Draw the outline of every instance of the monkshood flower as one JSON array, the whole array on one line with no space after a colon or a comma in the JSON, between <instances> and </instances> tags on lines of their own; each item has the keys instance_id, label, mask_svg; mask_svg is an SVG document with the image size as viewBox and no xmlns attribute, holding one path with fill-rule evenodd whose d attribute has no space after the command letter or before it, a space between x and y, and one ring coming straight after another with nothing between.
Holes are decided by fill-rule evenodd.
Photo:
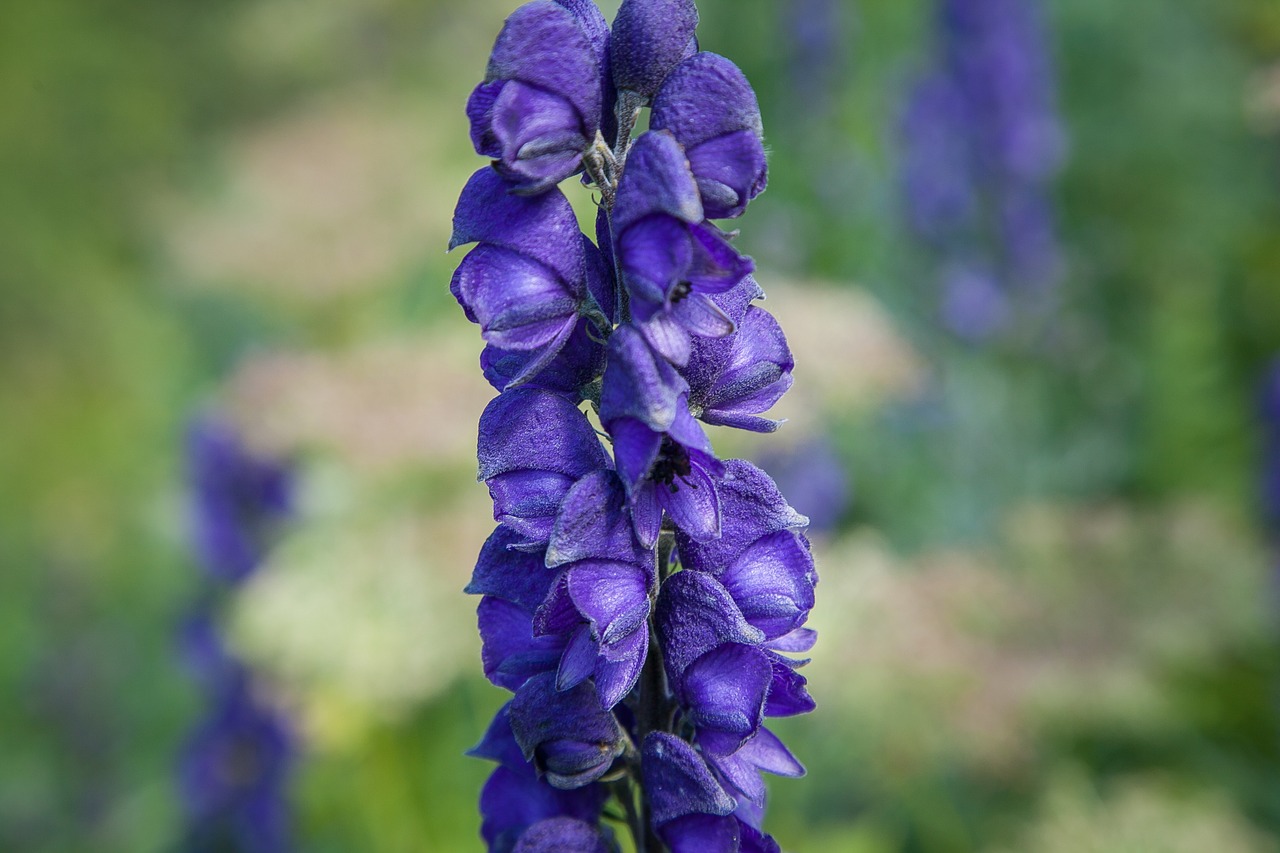
<instances>
[{"instance_id":1,"label":"monkshood flower","mask_svg":"<svg viewBox=\"0 0 1280 853\"><path fill-rule=\"evenodd\" d=\"M189 481L191 486L190 511L192 532L196 554L209 574L223 582L233 583L243 579L255 569L261 560L275 525L290 514L292 502L291 484L287 469L274 461L260 458L251 453L227 425L211 420L196 422L188 431L186 452Z\"/></svg>"},{"instance_id":2,"label":"monkshood flower","mask_svg":"<svg viewBox=\"0 0 1280 853\"><path fill-rule=\"evenodd\" d=\"M595 3L534 0L512 14L502 29L491 55L485 81L474 90L467 107L472 139L477 153L494 158L495 169L520 193L540 193L582 169L584 153L593 146L601 127L604 76L607 62L607 27Z\"/></svg>"},{"instance_id":3,"label":"monkshood flower","mask_svg":"<svg viewBox=\"0 0 1280 853\"><path fill-rule=\"evenodd\" d=\"M474 175L462 193L455 215L450 248L471 243L480 243L464 260L454 275L450 289L472 322L480 324L485 341L501 350L534 353L507 386L519 385L550 364L578 328L580 315L604 316L591 291L608 291L607 270L596 247L579 230L570 203L557 188L533 198L513 195L508 184L495 171L483 170Z\"/></svg>"},{"instance_id":4,"label":"monkshood flower","mask_svg":"<svg viewBox=\"0 0 1280 853\"><path fill-rule=\"evenodd\" d=\"M1262 382L1259 408L1263 433L1263 466L1261 492L1264 519L1272 536L1280 542L1280 359L1276 359L1269 367Z\"/></svg>"},{"instance_id":5,"label":"monkshood flower","mask_svg":"<svg viewBox=\"0 0 1280 853\"><path fill-rule=\"evenodd\" d=\"M193 425L186 437L195 551L207 569L206 588L181 627L179 643L183 659L205 693L208 712L186 742L179 763L179 780L187 820L180 849L191 851L239 851L243 853L280 853L292 849L287 790L295 750L288 720L256 690L251 671L226 648L219 633L216 603L258 568L278 528L292 509L292 477L286 465L252 455L230 427L215 420L202 420Z\"/></svg>"},{"instance_id":6,"label":"monkshood flower","mask_svg":"<svg viewBox=\"0 0 1280 853\"><path fill-rule=\"evenodd\" d=\"M1046 295L1060 276L1061 262L1049 189L1063 159L1063 135L1056 113L1053 70L1049 57L1040 3L1026 0L938 0L934 66L918 82L904 110L901 131L905 143L902 173L907 220L913 232L935 255L941 294L941 321L955 335L970 341L985 341L1005 330L1016 317L1044 309Z\"/></svg>"},{"instance_id":7,"label":"monkshood flower","mask_svg":"<svg viewBox=\"0 0 1280 853\"><path fill-rule=\"evenodd\" d=\"M670 131L649 131L634 142L618 192L612 218L617 263L630 300L632 314L655 349L676 365L688 362L690 334L720 338L734 331L732 321L709 297L730 290L754 270L754 262L736 251L725 234L707 222L697 183L684 150Z\"/></svg>"},{"instance_id":8,"label":"monkshood flower","mask_svg":"<svg viewBox=\"0 0 1280 853\"><path fill-rule=\"evenodd\" d=\"M180 761L180 778L187 825L181 849L194 852L276 853L292 849L289 811L285 795L295 751L288 723L276 710L253 694L249 674L243 667L237 666L218 680L208 717L203 720L187 742Z\"/></svg>"},{"instance_id":9,"label":"monkshood flower","mask_svg":"<svg viewBox=\"0 0 1280 853\"><path fill-rule=\"evenodd\" d=\"M766 413L792 384L793 358L779 323L755 302L763 296L752 263L710 219L739 217L766 185L767 168L758 103L743 74L728 58L698 51L693 0L625 0L611 29L589 0L534 0L512 14L497 42L486 78L467 105L477 149L495 160L468 182L456 209L451 247L475 243L453 277L452 292L486 340L481 367L499 393L479 419L478 477L489 488L497 528L482 547L467 592L481 597L477 610L485 675L512 695L472 754L498 763L481 795L482 836L491 851L617 851L618 841L603 821L626 823L638 852L763 853L780 849L763 830L766 773L797 777L804 769L764 724L766 719L813 709L800 669L816 637L806 626L817 579L804 525L765 472L744 461L719 459L703 424L772 433L780 425ZM579 172L599 198L594 242L582 233L558 182ZM632 140L640 109L649 106L649 130Z\"/></svg>"},{"instance_id":10,"label":"monkshood flower","mask_svg":"<svg viewBox=\"0 0 1280 853\"><path fill-rule=\"evenodd\" d=\"M739 217L750 201L766 188L767 176L762 124L756 96L743 74L730 60L709 52L700 52L684 60L672 71L655 98L650 123L652 130L668 130L683 147L700 194L706 217L713 219Z\"/></svg>"}]
</instances>

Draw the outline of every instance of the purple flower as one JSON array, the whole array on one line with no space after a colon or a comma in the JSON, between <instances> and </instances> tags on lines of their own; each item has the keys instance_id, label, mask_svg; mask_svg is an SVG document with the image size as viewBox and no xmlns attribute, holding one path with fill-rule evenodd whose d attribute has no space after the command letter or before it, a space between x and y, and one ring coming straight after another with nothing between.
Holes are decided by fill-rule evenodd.
<instances>
[{"instance_id":1,"label":"purple flower","mask_svg":"<svg viewBox=\"0 0 1280 853\"><path fill-rule=\"evenodd\" d=\"M595 3L534 0L520 7L509 17L494 46L484 83L475 88L466 108L476 152L494 159L494 168L518 193L533 194L544 192L582 168L584 152L593 145L601 124L604 67L607 61L607 29Z\"/></svg>"},{"instance_id":2,"label":"purple flower","mask_svg":"<svg viewBox=\"0 0 1280 853\"><path fill-rule=\"evenodd\" d=\"M681 62L666 80L654 101L650 127L654 130L669 130L684 149L697 184L706 217L715 219L741 216L749 202L763 191L767 183L767 170L763 139L763 127L755 94L742 72L731 61L713 53L700 52Z\"/></svg>"},{"instance_id":3,"label":"purple flower","mask_svg":"<svg viewBox=\"0 0 1280 853\"><path fill-rule=\"evenodd\" d=\"M682 373L690 388L689 403L691 412L705 423L739 428L757 432L773 432L780 422L759 416L774 405L791 386L794 362L785 337L778 323L767 311L749 302L762 293L753 279L749 277L715 301L735 323L736 331L722 338L695 338L692 343L692 357Z\"/></svg>"},{"instance_id":4,"label":"purple flower","mask_svg":"<svg viewBox=\"0 0 1280 853\"><path fill-rule=\"evenodd\" d=\"M190 509L196 553L210 575L223 582L234 583L249 575L259 564L276 526L290 513L292 504L292 484L288 469L275 461L259 458L250 452L230 427L211 419L194 422L187 434L187 464L191 492Z\"/></svg>"},{"instance_id":5,"label":"purple flower","mask_svg":"<svg viewBox=\"0 0 1280 853\"><path fill-rule=\"evenodd\" d=\"M487 483L494 505L494 519L526 538L519 547L542 548L549 540L562 499L577 479L593 471L611 466L609 459L586 416L569 400L552 392L520 388L499 394L486 408L480 419L478 448L479 478Z\"/></svg>"},{"instance_id":6,"label":"purple flower","mask_svg":"<svg viewBox=\"0 0 1280 853\"><path fill-rule=\"evenodd\" d=\"M532 765L526 762L512 731L508 704L499 710L484 738L469 754L499 763L482 790L480 805L483 818L481 834L492 851L512 851L530 828L548 820L563 818L595 825L607 795L600 784L590 784L569 790L558 788L538 776ZM535 834L531 843L543 835L545 829Z\"/></svg>"},{"instance_id":7,"label":"purple flower","mask_svg":"<svg viewBox=\"0 0 1280 853\"><path fill-rule=\"evenodd\" d=\"M452 246L478 242L454 275L451 290L487 342L480 365L500 394L481 416L477 458L500 524L483 546L466 592L481 596L477 611L485 676L515 695L473 754L499 762L481 795L482 835L492 852L616 851L613 833L601 827L602 805L616 796L611 813L625 812L636 850L666 845L676 853L779 853L778 845L763 830L764 772L795 776L804 770L763 724L766 717L802 713L814 707L795 655L811 649L817 635L805 627L817 577L800 517L763 472L744 462L720 462L699 422L770 433L780 425L764 415L792 384L793 358L778 322L759 306L753 265L709 219L739 217L768 180L759 107L748 81L729 59L696 51L697 10L692 0L624 0L611 32L590 0L535 0L512 15L496 44L487 79L468 104L476 147L496 162L471 178L457 206ZM594 244L583 233L556 183L580 169L598 196ZM631 140L640 109L652 103L651 130Z\"/></svg>"},{"instance_id":8,"label":"purple flower","mask_svg":"<svg viewBox=\"0 0 1280 853\"><path fill-rule=\"evenodd\" d=\"M292 761L292 737L284 719L253 695L247 672L241 668L233 677L221 678L209 716L199 725L184 747L180 764L180 780L188 825L182 849L197 851L233 850L248 853L281 853L292 848L286 792Z\"/></svg>"},{"instance_id":9,"label":"purple flower","mask_svg":"<svg viewBox=\"0 0 1280 853\"><path fill-rule=\"evenodd\" d=\"M664 511L676 527L695 540L713 539L721 534L720 506L715 480L723 473L723 465L715 456L709 440L688 411L686 399L681 396L673 422L665 431L657 431L635 418L623 417L606 424L614 442L614 454L618 472L627 491L637 536L644 547L651 548L656 543Z\"/></svg>"},{"instance_id":10,"label":"purple flower","mask_svg":"<svg viewBox=\"0 0 1280 853\"><path fill-rule=\"evenodd\" d=\"M1039 3L1022 0L938 0L935 63L911 93L900 128L904 139L903 185L908 221L916 236L930 248L942 273L941 315L944 326L969 343L987 340L1004 330L1013 316L1042 313L1052 304L1043 296L1060 278L1062 266L1049 191L1063 158L1063 134L1056 115L1054 80Z\"/></svg>"},{"instance_id":11,"label":"purple flower","mask_svg":"<svg viewBox=\"0 0 1280 853\"><path fill-rule=\"evenodd\" d=\"M1263 430L1263 467L1261 493L1264 519L1273 536L1280 539L1280 359L1276 359L1267 369L1261 388L1259 409Z\"/></svg>"},{"instance_id":12,"label":"purple flower","mask_svg":"<svg viewBox=\"0 0 1280 853\"><path fill-rule=\"evenodd\" d=\"M500 350L532 354L505 387L517 386L533 378L559 354L579 326L579 315L601 310L590 293L610 287L602 279L606 269L595 246L579 230L570 203L558 189L533 197L512 196L501 176L488 169L475 173L463 191L454 216L454 230L450 248L474 242L480 244L468 254L453 276L451 290L470 320L479 324L486 342Z\"/></svg>"},{"instance_id":13,"label":"purple flower","mask_svg":"<svg viewBox=\"0 0 1280 853\"><path fill-rule=\"evenodd\" d=\"M619 185L613 220L618 264L631 301L631 311L655 349L677 364L686 364L689 354L689 333L717 338L733 332L733 323L709 297L734 287L755 268L752 260L738 253L723 233L705 221L703 206L690 164L678 141L667 131L649 131L636 140L628 157L626 171Z\"/></svg>"},{"instance_id":14,"label":"purple flower","mask_svg":"<svg viewBox=\"0 0 1280 853\"><path fill-rule=\"evenodd\" d=\"M681 60L697 50L695 31L699 22L698 11L693 0L624 0L613 23L611 46L614 82L619 91L634 93L648 100L658 92L664 81Z\"/></svg>"},{"instance_id":15,"label":"purple flower","mask_svg":"<svg viewBox=\"0 0 1280 853\"><path fill-rule=\"evenodd\" d=\"M601 707L594 687L589 681L563 691L557 688L555 675L548 673L530 679L516 693L510 704L510 727L524 757L555 787L563 789L579 788L597 780L607 772L624 748L622 732L614 715Z\"/></svg>"}]
</instances>

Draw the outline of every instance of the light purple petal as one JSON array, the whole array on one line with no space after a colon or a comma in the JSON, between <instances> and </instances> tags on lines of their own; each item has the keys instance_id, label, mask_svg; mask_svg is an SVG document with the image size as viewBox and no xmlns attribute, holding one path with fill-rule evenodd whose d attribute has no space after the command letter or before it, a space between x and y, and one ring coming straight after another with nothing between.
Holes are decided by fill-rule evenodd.
<instances>
[{"instance_id":1,"label":"light purple petal","mask_svg":"<svg viewBox=\"0 0 1280 853\"><path fill-rule=\"evenodd\" d=\"M764 638L762 633L747 622L729 594L719 582L703 572L683 571L671 576L663 585L659 595L656 622L659 639L662 645L669 682L677 690L681 684L685 670L697 659L707 652L725 643L759 644Z\"/></svg>"},{"instance_id":2,"label":"light purple petal","mask_svg":"<svg viewBox=\"0 0 1280 853\"><path fill-rule=\"evenodd\" d=\"M684 567L718 574L729 566L748 546L761 537L782 530L798 530L805 526L807 519L793 510L779 492L771 478L757 467L743 460L730 460L725 463L726 474L716 482L723 516L735 519L735 523L724 528L719 539L707 542L697 542L686 536L677 535L677 544Z\"/></svg>"},{"instance_id":3,"label":"light purple petal","mask_svg":"<svg viewBox=\"0 0 1280 853\"><path fill-rule=\"evenodd\" d=\"M676 417L678 396L687 392L687 384L667 361L655 353L643 336L633 325L617 327L610 339L608 348L609 358L604 375L600 405L600 418L608 429L620 418L635 419L656 432L665 432Z\"/></svg>"},{"instance_id":4,"label":"light purple petal","mask_svg":"<svg viewBox=\"0 0 1280 853\"><path fill-rule=\"evenodd\" d=\"M786 635L803 624L814 604L814 562L806 543L795 532L783 530L763 537L748 547L718 578L733 597L750 623L764 632L767 639L772 640Z\"/></svg>"},{"instance_id":5,"label":"light purple petal","mask_svg":"<svg viewBox=\"0 0 1280 853\"><path fill-rule=\"evenodd\" d=\"M700 730L713 730L736 738L735 750L757 731L763 718L765 700L772 681L772 665L764 652L752 646L729 642L706 653L693 662L684 672L682 689L692 722Z\"/></svg>"},{"instance_id":6,"label":"light purple petal","mask_svg":"<svg viewBox=\"0 0 1280 853\"><path fill-rule=\"evenodd\" d=\"M546 562L549 567L555 567L591 558L606 559L622 559L633 562L652 561L651 556L640 548L634 537L631 519L627 511L625 488L612 470L600 470L587 475L572 485L564 497L555 520L546 554Z\"/></svg>"},{"instance_id":7,"label":"light purple petal","mask_svg":"<svg viewBox=\"0 0 1280 853\"><path fill-rule=\"evenodd\" d=\"M612 849L596 825L567 817L547 818L527 828L511 853L611 853Z\"/></svg>"}]
</instances>

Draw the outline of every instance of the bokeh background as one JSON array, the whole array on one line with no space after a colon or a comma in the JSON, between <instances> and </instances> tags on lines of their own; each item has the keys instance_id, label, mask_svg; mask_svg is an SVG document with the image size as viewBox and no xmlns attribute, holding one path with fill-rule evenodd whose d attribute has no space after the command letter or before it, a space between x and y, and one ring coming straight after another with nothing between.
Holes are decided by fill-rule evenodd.
<instances>
[{"instance_id":1,"label":"bokeh background","mask_svg":"<svg viewBox=\"0 0 1280 853\"><path fill-rule=\"evenodd\" d=\"M917 144L964 135L967 120L920 93L949 60L933 0L702 0L701 46L732 57L758 88L771 152L771 186L745 216L740 239L797 354L796 386L778 410L790 423L762 441L713 432L724 452L767 459L801 510L820 517L818 643L808 674L819 711L776 726L810 770L807 780L774 780L769 825L786 850L836 853L1276 850L1280 832L1280 565L1262 497L1268 431L1258 391L1280 346L1280 6L1273 0L1049 0L1042 27L993 78L997 90L1043 74L1031 94L994 103L1030 104L1051 153L1028 173L1039 205L1007 222L996 243L1029 222L1053 237L1042 285L1010 294L980 277L993 235L952 229L941 241L914 219L921 194L952 186L947 151ZM472 600L460 593L490 523L485 489L474 482L474 423L492 393L475 365L481 342L447 292L456 257L444 254L455 195L476 167L462 108L512 0L102 0L43 0L7 6L0 24L0 843L2 851L177 851L185 829L177 759L207 700L180 660L179 625L207 583L192 551L185 435L194 418L218 416L262 456L287 460L296 474L297 506L261 568L221 604L221 628L298 734L288 796L299 851L479 851L476 796L489 766L463 756L505 695L481 679Z\"/></svg>"}]
</instances>

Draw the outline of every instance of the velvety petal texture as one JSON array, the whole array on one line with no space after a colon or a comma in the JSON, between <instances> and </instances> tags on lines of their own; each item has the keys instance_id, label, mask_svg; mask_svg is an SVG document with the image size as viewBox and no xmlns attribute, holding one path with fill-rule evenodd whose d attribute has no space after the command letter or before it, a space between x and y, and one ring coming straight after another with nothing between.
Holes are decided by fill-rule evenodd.
<instances>
[{"instance_id":1,"label":"velvety petal texture","mask_svg":"<svg viewBox=\"0 0 1280 853\"><path fill-rule=\"evenodd\" d=\"M694 356L682 373L689 384L691 407L703 422L761 432L773 432L780 422L761 417L791 387L794 362L785 337L777 321L766 310L750 304L742 313L734 333L720 338L698 338L693 341Z\"/></svg>"},{"instance_id":2,"label":"velvety petal texture","mask_svg":"<svg viewBox=\"0 0 1280 853\"><path fill-rule=\"evenodd\" d=\"M528 194L542 193L581 169L583 153L591 146L601 125L604 65L607 61L607 37L601 30L603 20L594 4L534 0L517 9L506 22L494 46L485 81L473 93L466 107L476 152L494 158L494 168L516 192Z\"/></svg>"},{"instance_id":3,"label":"velvety petal texture","mask_svg":"<svg viewBox=\"0 0 1280 853\"><path fill-rule=\"evenodd\" d=\"M647 99L656 94L666 78L682 59L696 49L695 33L699 20L698 11L694 0L624 0L613 22L611 46L614 82L618 90L633 92Z\"/></svg>"},{"instance_id":4,"label":"velvety petal texture","mask_svg":"<svg viewBox=\"0 0 1280 853\"><path fill-rule=\"evenodd\" d=\"M547 673L533 678L524 684L511 702L510 711L511 728L522 753L553 786L564 789L578 788L596 780L606 773L624 747L618 723L610 712L601 708L593 685L587 682L565 691L557 690L554 674Z\"/></svg>"},{"instance_id":5,"label":"velvety petal texture","mask_svg":"<svg viewBox=\"0 0 1280 853\"><path fill-rule=\"evenodd\" d=\"M741 216L750 200L763 191L768 181L761 116L755 94L742 72L729 60L714 53L700 52L682 61L667 78L654 100L650 129L670 131L685 150L708 218L728 218Z\"/></svg>"},{"instance_id":6,"label":"velvety petal texture","mask_svg":"<svg viewBox=\"0 0 1280 853\"><path fill-rule=\"evenodd\" d=\"M520 388L501 393L486 408L480 419L478 444L479 478L487 483L494 502L494 518L526 538L523 546L547 544L562 500L575 481L590 472L609 467L610 461L585 414L571 400L550 391Z\"/></svg>"},{"instance_id":7,"label":"velvety petal texture","mask_svg":"<svg viewBox=\"0 0 1280 853\"><path fill-rule=\"evenodd\" d=\"M481 244L462 261L452 278L451 291L470 320L479 324L485 340L500 351L530 353L506 388L532 379L560 353L578 328L579 316L589 306L593 289L606 287L594 281L606 269L595 246L581 234L568 200L557 190L532 198L511 195L504 180L489 169L475 173L461 196L454 217L454 233L449 248L474 242Z\"/></svg>"},{"instance_id":8,"label":"velvety petal texture","mask_svg":"<svg viewBox=\"0 0 1280 853\"><path fill-rule=\"evenodd\" d=\"M595 825L569 817L555 817L545 819L529 827L520 838L512 853L612 853L613 849Z\"/></svg>"}]
</instances>

